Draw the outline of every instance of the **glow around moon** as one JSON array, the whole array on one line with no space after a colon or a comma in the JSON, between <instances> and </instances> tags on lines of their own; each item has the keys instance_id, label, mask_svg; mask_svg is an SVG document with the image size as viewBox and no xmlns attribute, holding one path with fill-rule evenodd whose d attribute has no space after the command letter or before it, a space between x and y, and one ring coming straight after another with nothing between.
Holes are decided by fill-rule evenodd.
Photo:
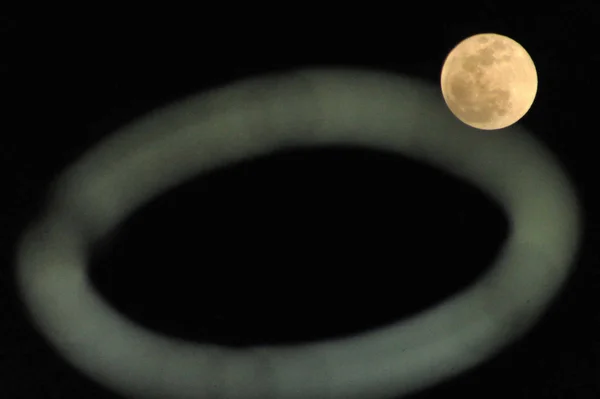
<instances>
[{"instance_id":1,"label":"glow around moon","mask_svg":"<svg viewBox=\"0 0 600 399\"><path fill-rule=\"evenodd\" d=\"M522 118L528 111L532 105L537 92L537 73L533 61L525 49L513 39L497 34L489 33L472 36L459 43L448 55L443 66L441 76L441 87L444 100L453 114L460 120L466 124L479 129L492 130L504 128L513 124Z\"/></svg>"}]
</instances>

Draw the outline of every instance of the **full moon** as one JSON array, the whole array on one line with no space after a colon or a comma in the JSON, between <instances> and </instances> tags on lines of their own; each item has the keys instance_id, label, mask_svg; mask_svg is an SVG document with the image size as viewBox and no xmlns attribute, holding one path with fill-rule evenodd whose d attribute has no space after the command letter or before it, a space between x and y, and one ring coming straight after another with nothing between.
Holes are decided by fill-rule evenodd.
<instances>
[{"instance_id":1,"label":"full moon","mask_svg":"<svg viewBox=\"0 0 600 399\"><path fill-rule=\"evenodd\" d=\"M532 105L537 92L537 74L535 66L530 56L522 46L511 38L497 34L487 33L472 36L462 41L449 53L444 63L441 74L441 87L444 100L453 114L460 120L466 124L479 129L488 130L502 129L520 120L528 111Z\"/></svg>"}]
</instances>

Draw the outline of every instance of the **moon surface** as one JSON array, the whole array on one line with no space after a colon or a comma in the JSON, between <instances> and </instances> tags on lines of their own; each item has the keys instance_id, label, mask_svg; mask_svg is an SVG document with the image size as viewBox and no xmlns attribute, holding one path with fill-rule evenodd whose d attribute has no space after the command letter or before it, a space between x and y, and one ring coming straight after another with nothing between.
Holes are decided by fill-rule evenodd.
<instances>
[{"instance_id":1,"label":"moon surface","mask_svg":"<svg viewBox=\"0 0 600 399\"><path fill-rule=\"evenodd\" d=\"M441 87L444 100L453 114L460 120L466 124L479 129L488 130L502 129L520 120L528 111L532 105L537 92L537 72L533 61L525 49L518 43L509 37L492 33L473 35L459 43L448 55L443 66L441 76Z\"/></svg>"}]
</instances>

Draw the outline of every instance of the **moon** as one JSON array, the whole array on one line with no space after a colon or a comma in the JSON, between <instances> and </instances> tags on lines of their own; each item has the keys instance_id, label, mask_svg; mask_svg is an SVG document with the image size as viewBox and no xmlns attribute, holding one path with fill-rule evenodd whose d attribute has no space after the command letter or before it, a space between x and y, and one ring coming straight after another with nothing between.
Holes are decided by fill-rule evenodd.
<instances>
[{"instance_id":1,"label":"moon","mask_svg":"<svg viewBox=\"0 0 600 399\"><path fill-rule=\"evenodd\" d=\"M460 120L466 124L482 130L493 130L505 128L519 121L530 109L537 93L538 78L533 60L524 48L513 39L499 34L486 33L472 36L460 42L449 54L444 63L441 74L441 88L444 99L451 112Z\"/></svg>"}]
</instances>

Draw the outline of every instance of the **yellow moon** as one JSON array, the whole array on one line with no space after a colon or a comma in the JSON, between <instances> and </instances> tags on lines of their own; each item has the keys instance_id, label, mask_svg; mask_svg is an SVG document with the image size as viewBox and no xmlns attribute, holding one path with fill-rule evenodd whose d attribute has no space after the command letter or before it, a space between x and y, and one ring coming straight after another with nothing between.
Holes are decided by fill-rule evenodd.
<instances>
[{"instance_id":1,"label":"yellow moon","mask_svg":"<svg viewBox=\"0 0 600 399\"><path fill-rule=\"evenodd\" d=\"M441 87L444 100L453 114L460 120L466 124L479 129L492 130L504 128L513 124L522 118L529 110L536 96L538 81L535 65L529 54L519 43L508 37L497 34L487 33L469 37L458 44L448 55L443 66L441 76Z\"/></svg>"}]
</instances>

